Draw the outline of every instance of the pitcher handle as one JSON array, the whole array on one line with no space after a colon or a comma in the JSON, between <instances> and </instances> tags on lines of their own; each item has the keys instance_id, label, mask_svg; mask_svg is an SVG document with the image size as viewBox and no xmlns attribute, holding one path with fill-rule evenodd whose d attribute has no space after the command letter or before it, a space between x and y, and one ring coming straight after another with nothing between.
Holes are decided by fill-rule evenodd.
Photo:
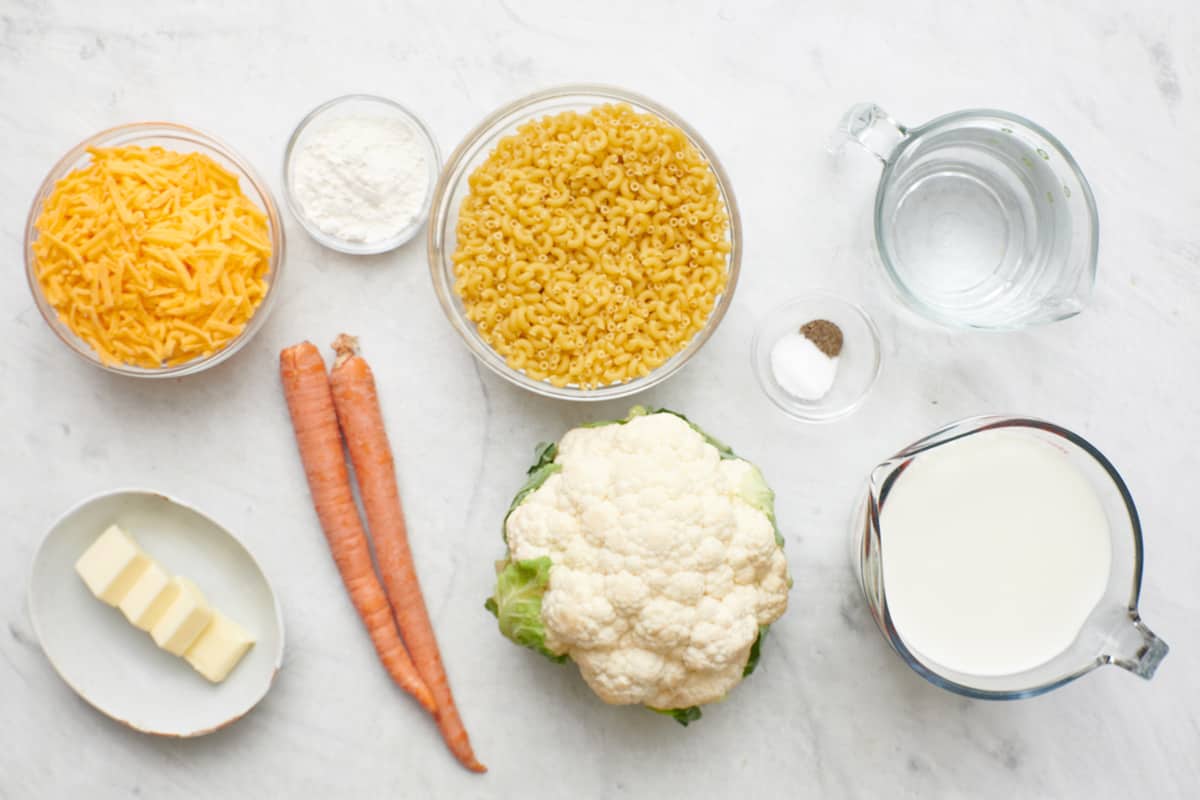
<instances>
[{"instance_id":1,"label":"pitcher handle","mask_svg":"<svg viewBox=\"0 0 1200 800\"><path fill-rule=\"evenodd\" d=\"M843 117L838 127L827 143L827 149L832 153L841 152L847 142L854 141L880 160L885 165L896 148L908 135L908 128L897 121L879 106L873 103L859 103L852 107Z\"/></svg>"},{"instance_id":2,"label":"pitcher handle","mask_svg":"<svg viewBox=\"0 0 1200 800\"><path fill-rule=\"evenodd\" d=\"M1169 646L1152 632L1142 621L1136 610L1130 610L1127 624L1114 634L1113 652L1105 657L1108 662L1127 670L1144 679L1152 678L1156 670L1169 651Z\"/></svg>"}]
</instances>

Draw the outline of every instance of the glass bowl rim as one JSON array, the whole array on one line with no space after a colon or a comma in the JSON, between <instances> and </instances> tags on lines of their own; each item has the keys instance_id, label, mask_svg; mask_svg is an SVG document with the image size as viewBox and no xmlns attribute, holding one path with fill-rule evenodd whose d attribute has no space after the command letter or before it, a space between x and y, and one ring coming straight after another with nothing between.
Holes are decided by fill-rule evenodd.
<instances>
[{"instance_id":1,"label":"glass bowl rim","mask_svg":"<svg viewBox=\"0 0 1200 800\"><path fill-rule=\"evenodd\" d=\"M427 253L434 289L444 313L475 359L495 374L521 388L546 397L587 402L620 399L651 388L677 373L708 341L719 326L732 302L741 268L742 235L740 214L729 176L706 139L680 116L643 95L610 85L591 83L572 83L552 86L518 98L490 113L464 137L447 159L436 186L427 235ZM728 215L730 251L726 259L726 286L704 324L683 349L645 376L597 388L557 387L546 381L537 381L512 368L488 345L479 341L473 325L454 306L454 289L444 267L449 255L443 247L445 229L453 210L449 206L455 192L470 175L466 171L470 158L474 157L485 143L502 135L511 128L535 118L537 107L548 102L578 98L581 104L593 99L596 105L612 102L624 102L657 116L682 131L705 159L714 176Z\"/></svg>"},{"instance_id":2,"label":"glass bowl rim","mask_svg":"<svg viewBox=\"0 0 1200 800\"><path fill-rule=\"evenodd\" d=\"M27 282L35 303L46 324L69 349L85 361L110 373L139 378L170 378L195 374L220 364L240 351L264 325L273 307L285 262L286 239L278 204L267 183L244 156L221 139L191 126L168 121L149 120L125 123L104 129L85 138L72 147L51 166L35 193L26 220L23 252ZM152 369L120 363L107 364L84 342L63 324L45 296L35 274L35 261L32 250L37 219L46 200L59 180L66 176L89 149L125 137L125 143L135 143L143 139L172 138L211 149L234 165L240 178L245 178L262 199L272 241L272 251L269 261L270 282L267 291L241 333L222 348L210 355L173 366Z\"/></svg>"},{"instance_id":3,"label":"glass bowl rim","mask_svg":"<svg viewBox=\"0 0 1200 800\"><path fill-rule=\"evenodd\" d=\"M284 195L288 209L308 235L321 246L348 255L378 255L394 250L414 239L429 217L433 203L435 189L441 168L441 154L435 138L427 124L410 108L385 96L367 93L351 93L334 97L318 105L305 114L293 129L285 148L283 159L283 173ZM386 106L413 125L426 147L427 154L430 158L429 181L421 207L412 223L395 236L371 244L359 244L343 241L321 231L304 212L294 192L290 168L296 145L307 128L324 114L337 106L354 101L371 102Z\"/></svg>"}]
</instances>

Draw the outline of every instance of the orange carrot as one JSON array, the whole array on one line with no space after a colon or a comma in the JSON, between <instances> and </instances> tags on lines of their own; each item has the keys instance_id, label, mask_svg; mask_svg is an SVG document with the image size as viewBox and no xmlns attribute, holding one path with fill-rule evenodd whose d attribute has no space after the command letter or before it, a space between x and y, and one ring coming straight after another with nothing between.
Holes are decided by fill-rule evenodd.
<instances>
[{"instance_id":1,"label":"orange carrot","mask_svg":"<svg viewBox=\"0 0 1200 800\"><path fill-rule=\"evenodd\" d=\"M333 344L338 356L330 376L337 415L350 455L384 584L403 637L421 676L434 695L437 705L435 719L448 748L466 768L476 772L486 772L486 767L475 758L467 733L456 708L418 580L406 532L406 526L397 484L392 453L384 426L373 375L367 363L357 355L357 340L344 334Z\"/></svg>"},{"instance_id":2,"label":"orange carrot","mask_svg":"<svg viewBox=\"0 0 1200 800\"><path fill-rule=\"evenodd\" d=\"M281 377L312 499L339 571L353 603L364 623L380 659L392 679L431 713L436 713L436 700L416 670L402 641L385 594L373 567L366 534L353 498L325 364L317 348L308 341L281 351L280 360Z\"/></svg>"}]
</instances>

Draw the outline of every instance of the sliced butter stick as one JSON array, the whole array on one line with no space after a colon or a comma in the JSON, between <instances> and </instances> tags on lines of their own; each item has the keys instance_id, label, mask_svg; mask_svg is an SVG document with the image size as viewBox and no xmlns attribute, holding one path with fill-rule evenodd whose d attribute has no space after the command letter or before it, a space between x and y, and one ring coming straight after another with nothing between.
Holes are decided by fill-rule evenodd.
<instances>
[{"instance_id":1,"label":"sliced butter stick","mask_svg":"<svg viewBox=\"0 0 1200 800\"><path fill-rule=\"evenodd\" d=\"M219 683L223 681L255 642L254 638L243 628L218 611L214 611L211 623L185 653L185 657L189 664L212 683Z\"/></svg>"}]
</instances>

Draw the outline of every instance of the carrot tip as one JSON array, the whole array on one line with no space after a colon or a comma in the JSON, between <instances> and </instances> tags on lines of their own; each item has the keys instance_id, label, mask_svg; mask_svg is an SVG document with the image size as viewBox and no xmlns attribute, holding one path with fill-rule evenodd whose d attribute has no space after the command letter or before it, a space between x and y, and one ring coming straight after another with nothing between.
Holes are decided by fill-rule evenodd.
<instances>
[{"instance_id":1,"label":"carrot tip","mask_svg":"<svg viewBox=\"0 0 1200 800\"><path fill-rule=\"evenodd\" d=\"M335 367L340 366L346 361L358 354L360 349L359 342L357 337L342 333L335 340L332 345L336 355Z\"/></svg>"}]
</instances>

